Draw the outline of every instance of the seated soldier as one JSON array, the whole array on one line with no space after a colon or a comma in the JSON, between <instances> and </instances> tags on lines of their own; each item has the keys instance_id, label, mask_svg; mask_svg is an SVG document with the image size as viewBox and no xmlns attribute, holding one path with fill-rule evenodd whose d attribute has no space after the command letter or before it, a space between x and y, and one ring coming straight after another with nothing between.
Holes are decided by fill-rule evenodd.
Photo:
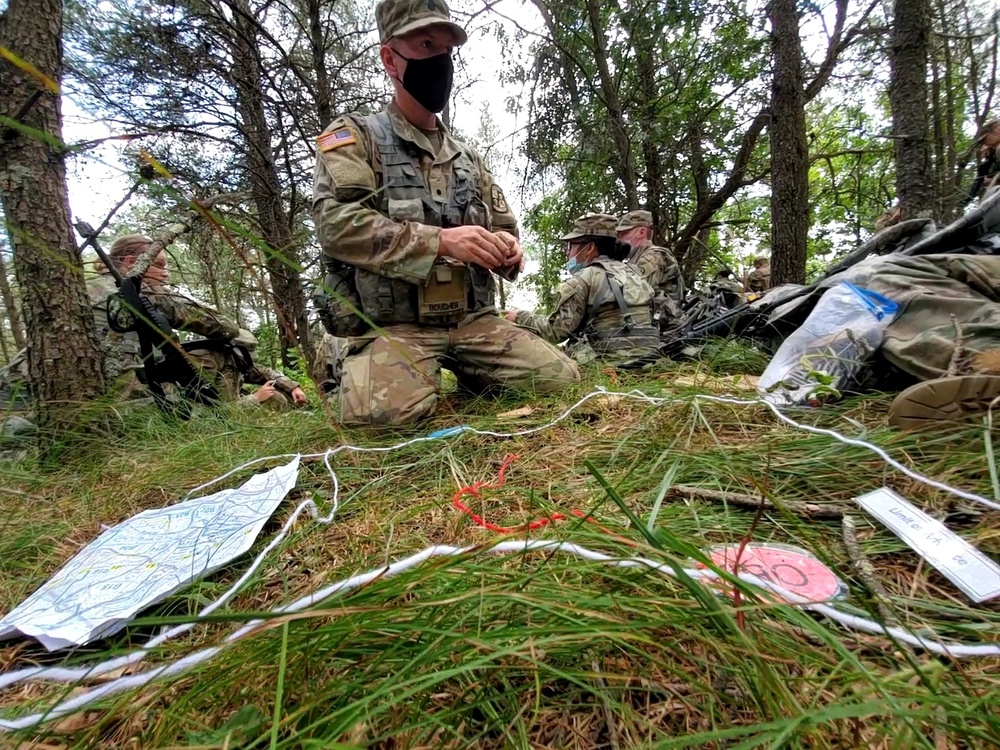
<instances>
[{"instance_id":1,"label":"seated soldier","mask_svg":"<svg viewBox=\"0 0 1000 750\"><path fill-rule=\"evenodd\" d=\"M142 292L173 328L192 333L206 339L206 347L189 351L190 360L218 387L221 402L231 401L248 407L266 403L272 408L288 407L287 395L296 406L306 404L308 399L298 384L277 371L255 365L251 355L257 340L247 331L243 331L216 310L185 295L167 284L169 277L166 252L160 251L143 276ZM138 335L133 332L120 334L110 330L106 312L108 299L117 293L117 287L107 267L99 258L94 265L98 275L86 283L94 314L96 330L105 353L105 369L111 379L123 377L121 385L124 394L136 395L140 384L134 376L142 367ZM22 351L0 374L0 393L4 394L0 409L6 402L26 407L27 381L26 358ZM126 277L135 263L149 248L153 241L143 235L128 235L117 238L108 254L119 273ZM244 396L241 392L243 383L261 385L255 393Z\"/></svg>"},{"instance_id":2,"label":"seated soldier","mask_svg":"<svg viewBox=\"0 0 1000 750\"><path fill-rule=\"evenodd\" d=\"M616 230L619 241L631 246L631 250L625 262L639 271L654 290L653 308L654 324L662 331L672 328L680 319L685 299L685 287L678 263L670 251L652 243L652 215L650 211L637 210L626 213L620 218Z\"/></svg>"},{"instance_id":3,"label":"seated soldier","mask_svg":"<svg viewBox=\"0 0 1000 750\"><path fill-rule=\"evenodd\" d=\"M273 409L288 408L288 397L297 406L307 403L308 399L298 384L277 371L256 365L251 358L256 346L256 338L248 331L241 329L216 310L189 297L168 285L169 277L166 252L161 251L143 277L142 291L173 328L200 336L206 340L206 347L188 351L189 358L219 390L220 402L236 402L239 406L256 406L264 404ZM108 254L124 276L140 256L148 250L153 241L143 235L127 235L117 239ZM99 260L94 265L99 274L98 279L88 285L92 301L101 306L95 315L99 336L109 337L107 318L103 313L106 298L115 292L114 282L103 262ZM140 368L138 340L135 333L123 334L122 369L136 370ZM261 385L255 393L242 394L243 384ZM120 336L110 331L110 337Z\"/></svg>"},{"instance_id":4,"label":"seated soldier","mask_svg":"<svg viewBox=\"0 0 1000 750\"><path fill-rule=\"evenodd\" d=\"M443 365L454 372L462 384L475 391L500 387L548 394L580 381L578 366L550 344L495 315L496 275L513 282L524 263L517 222L501 189L475 150L459 140L438 117L450 100L455 50L467 41L466 31L453 21L446 1L381 0L375 7L381 65L393 88L392 103L378 114L343 113L318 137L312 206L317 238L324 254L324 289L333 298L326 318L331 335L347 338L338 395L339 417L345 425L409 425L435 413L441 392Z\"/></svg>"},{"instance_id":5,"label":"seated soldier","mask_svg":"<svg viewBox=\"0 0 1000 750\"><path fill-rule=\"evenodd\" d=\"M166 253L161 250L143 275L142 291L173 327L207 338L229 340L239 333L238 327L215 310L199 303L166 284L169 278ZM118 291L113 277L101 259L94 261L95 277L87 280L86 285L93 312L96 332L104 353L104 369L110 381L120 381L123 394L132 394L138 386L134 373L142 368L138 335L133 332L122 334L111 331L107 318L107 303ZM0 409L8 401L25 404L31 401L28 391L27 360L25 352L20 352L0 374ZM108 254L119 273L127 277L136 261L149 249L153 241L143 235L124 235L115 240Z\"/></svg>"},{"instance_id":6,"label":"seated soldier","mask_svg":"<svg viewBox=\"0 0 1000 750\"><path fill-rule=\"evenodd\" d=\"M747 291L757 294L762 294L770 288L771 284L771 275L769 258L759 257L753 261L753 268L747 276L745 286Z\"/></svg>"},{"instance_id":7,"label":"seated soldier","mask_svg":"<svg viewBox=\"0 0 1000 750\"><path fill-rule=\"evenodd\" d=\"M986 196L987 191L996 186L1000 177L1000 120L993 120L983 125L973 144L976 150L977 174L964 203L968 203L976 199L981 200Z\"/></svg>"},{"instance_id":8,"label":"seated soldier","mask_svg":"<svg viewBox=\"0 0 1000 750\"><path fill-rule=\"evenodd\" d=\"M727 268L722 268L715 275L709 286L710 292L714 294L721 294L727 307L735 307L743 301L744 287L733 276L733 272Z\"/></svg>"},{"instance_id":9,"label":"seated soldier","mask_svg":"<svg viewBox=\"0 0 1000 750\"><path fill-rule=\"evenodd\" d=\"M190 358L218 388L221 402L234 404L241 407L257 407L263 405L274 411L286 411L292 406L302 406L308 404L308 398L298 383L277 370L259 365L253 361L252 356L256 349L258 339L249 331L240 328L239 335L232 340L230 346L187 350ZM244 384L261 386L254 392L249 394L242 393Z\"/></svg>"},{"instance_id":10,"label":"seated soldier","mask_svg":"<svg viewBox=\"0 0 1000 750\"><path fill-rule=\"evenodd\" d=\"M577 219L571 232L561 238L567 245L568 260L566 266L572 277L561 285L556 306L549 316L514 310L505 312L507 319L534 330L552 344L570 339L569 353L579 362L585 363L596 358L606 362L619 363L656 355L659 343L659 333L652 323L651 305L654 294L652 288L638 271L623 262L630 247L618 241L616 236L617 218L607 214L589 214Z\"/></svg>"}]
</instances>

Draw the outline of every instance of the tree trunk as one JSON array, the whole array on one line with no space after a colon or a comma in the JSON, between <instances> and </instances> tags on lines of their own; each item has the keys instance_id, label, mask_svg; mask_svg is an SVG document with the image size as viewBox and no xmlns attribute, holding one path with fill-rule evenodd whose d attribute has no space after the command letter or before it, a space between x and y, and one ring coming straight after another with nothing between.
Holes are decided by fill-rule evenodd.
<instances>
[{"instance_id":1,"label":"tree trunk","mask_svg":"<svg viewBox=\"0 0 1000 750\"><path fill-rule=\"evenodd\" d=\"M663 169L660 140L656 128L657 122L656 109L659 97L653 46L648 33L644 33L642 24L630 28L630 44L637 51L636 62L640 89L643 100L639 108L642 135L641 148L643 163L645 170L644 181L646 186L645 207L651 214L655 238L666 235L662 206L664 202L663 195Z\"/></svg>"},{"instance_id":2,"label":"tree trunk","mask_svg":"<svg viewBox=\"0 0 1000 750\"><path fill-rule=\"evenodd\" d=\"M608 59L608 44L606 32L601 17L601 6L599 0L586 0L586 7L594 42L594 59L599 75L601 95L610 119L613 140L616 146L618 161L617 173L624 189L628 211L639 208L638 201L637 176L631 153L631 139L624 121L624 108L619 95L619 85L613 80Z\"/></svg>"},{"instance_id":3,"label":"tree trunk","mask_svg":"<svg viewBox=\"0 0 1000 750\"><path fill-rule=\"evenodd\" d=\"M20 317L20 313L8 278L6 264L2 247L0 247L0 294L15 343L16 347L20 349L26 346L25 332Z\"/></svg>"},{"instance_id":4,"label":"tree trunk","mask_svg":"<svg viewBox=\"0 0 1000 750\"><path fill-rule=\"evenodd\" d=\"M334 117L333 100L329 75L326 64L326 49L324 28L320 14L322 5L320 0L307 0L307 11L309 20L310 48L312 63L316 86L316 106L320 127L324 128L330 125Z\"/></svg>"},{"instance_id":5,"label":"tree trunk","mask_svg":"<svg viewBox=\"0 0 1000 750\"><path fill-rule=\"evenodd\" d=\"M232 77L238 100L237 108L246 141L248 177L264 242L265 265L269 273L284 365L291 366L289 350L298 344L305 362L313 362L313 353L305 296L301 282L299 254L293 240L291 227L282 199L282 191L272 148L272 134L266 115L263 97L263 71L257 41L257 27L246 0L237 0L234 5L237 10L229 39L234 61Z\"/></svg>"},{"instance_id":6,"label":"tree trunk","mask_svg":"<svg viewBox=\"0 0 1000 750\"><path fill-rule=\"evenodd\" d=\"M956 126L960 124L960 116L956 99L956 89L962 85L960 76L957 75L948 32L960 33L957 22L952 25L950 12L942 0L939 6L946 32L942 37L945 89L944 93L945 107L944 123L945 143L943 162L940 168L940 183L941 218L949 222L956 217L960 191L955 188L953 183L958 170Z\"/></svg>"},{"instance_id":7,"label":"tree trunk","mask_svg":"<svg viewBox=\"0 0 1000 750\"><path fill-rule=\"evenodd\" d=\"M68 201L61 124L61 105L58 86L61 79L63 6L59 0L10 0L7 10L0 15L0 45L38 70L34 72L0 59L0 113L21 122L24 128L0 129L0 194L13 253L15 274L22 294L22 309L28 334L28 363L32 389L38 401L38 422L43 434L54 438L80 425L77 406L93 400L104 392L105 378L89 300L85 288L82 263L73 239ZM41 94L29 109L25 108L36 92Z\"/></svg>"},{"instance_id":8,"label":"tree trunk","mask_svg":"<svg viewBox=\"0 0 1000 750\"><path fill-rule=\"evenodd\" d=\"M608 116L612 140L614 146L612 167L623 188L628 210L639 209L638 182L631 151L631 139L626 126L624 107L619 96L619 85L613 78L608 56L608 40L598 0L586 0L586 11L594 46L589 50L593 55L598 74L597 86L594 90ZM563 80L575 110L579 105L581 98L571 70L580 68L559 42L559 28L548 4L542 0L531 0L539 12L559 53Z\"/></svg>"},{"instance_id":9,"label":"tree trunk","mask_svg":"<svg viewBox=\"0 0 1000 750\"><path fill-rule=\"evenodd\" d=\"M772 276L774 284L804 283L809 219L808 190L808 151L803 88L804 84L798 14L795 0L771 0L769 10L772 27L772 45L773 75L771 97L770 148L771 174Z\"/></svg>"},{"instance_id":10,"label":"tree trunk","mask_svg":"<svg viewBox=\"0 0 1000 750\"><path fill-rule=\"evenodd\" d=\"M692 177L695 190L696 211L707 202L710 194L710 170L705 161L702 125L697 119L692 119L688 124L686 135ZM683 277L688 288L694 288L696 276L707 256L707 246L704 235L698 231L683 245L676 243L673 250L681 266Z\"/></svg>"},{"instance_id":11,"label":"tree trunk","mask_svg":"<svg viewBox=\"0 0 1000 750\"><path fill-rule=\"evenodd\" d=\"M895 0L890 53L890 102L892 113L896 176L896 192L903 220L934 214L934 189L931 177L928 135L927 80L927 65L930 28L930 13L929 0Z\"/></svg>"}]
</instances>

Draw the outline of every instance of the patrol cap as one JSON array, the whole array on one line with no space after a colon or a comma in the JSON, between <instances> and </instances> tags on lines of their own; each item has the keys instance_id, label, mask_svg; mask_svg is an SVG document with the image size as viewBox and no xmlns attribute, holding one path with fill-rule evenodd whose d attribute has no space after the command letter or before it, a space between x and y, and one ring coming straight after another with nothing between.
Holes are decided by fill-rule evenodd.
<instances>
[{"instance_id":1,"label":"patrol cap","mask_svg":"<svg viewBox=\"0 0 1000 750\"><path fill-rule=\"evenodd\" d=\"M635 228L641 227L652 228L652 216L651 212L644 210L636 210L625 213L621 216L617 228L617 232L623 232Z\"/></svg>"},{"instance_id":2,"label":"patrol cap","mask_svg":"<svg viewBox=\"0 0 1000 750\"><path fill-rule=\"evenodd\" d=\"M618 219L614 215L598 213L588 213L575 221L571 231L560 238L563 242L587 237L608 237L617 239L617 229Z\"/></svg>"},{"instance_id":3,"label":"patrol cap","mask_svg":"<svg viewBox=\"0 0 1000 750\"><path fill-rule=\"evenodd\" d=\"M446 0L380 0L375 9L377 26L381 44L386 44L390 39L408 34L423 28L438 25L447 26L454 34L458 45L466 44L467 35L463 28L452 21Z\"/></svg>"},{"instance_id":4,"label":"patrol cap","mask_svg":"<svg viewBox=\"0 0 1000 750\"><path fill-rule=\"evenodd\" d=\"M232 339L233 344L245 347L248 351L253 352L256 348L258 342L253 333L246 329L240 328L237 336Z\"/></svg>"}]
</instances>

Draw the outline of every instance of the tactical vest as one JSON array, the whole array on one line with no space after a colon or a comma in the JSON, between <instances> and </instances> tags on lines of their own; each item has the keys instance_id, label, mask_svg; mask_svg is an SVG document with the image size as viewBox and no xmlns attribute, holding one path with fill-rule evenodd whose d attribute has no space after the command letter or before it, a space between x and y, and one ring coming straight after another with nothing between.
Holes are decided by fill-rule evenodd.
<instances>
[{"instance_id":1,"label":"tactical vest","mask_svg":"<svg viewBox=\"0 0 1000 750\"><path fill-rule=\"evenodd\" d=\"M629 350L654 349L659 346L659 330L652 325L651 296L643 305L630 305L626 302L622 283L615 277L614 269L607 261L595 260L588 265L598 267L604 274L604 284L601 291L593 296L588 312L588 321L584 336L597 354L608 354ZM642 280L641 275L636 274L638 279ZM630 274L636 272L629 268Z\"/></svg>"},{"instance_id":2,"label":"tactical vest","mask_svg":"<svg viewBox=\"0 0 1000 750\"><path fill-rule=\"evenodd\" d=\"M475 224L491 230L490 215L477 187L475 165L469 153L463 150L450 164L451 174L447 195L438 200L432 195L420 169L421 150L395 134L388 112L365 117L381 162L378 210L396 222L411 221L444 228ZM383 324L413 322L432 324L452 324L464 319L469 312L493 306L495 299L494 282L489 271L478 266L438 260L426 285L419 285L381 275L359 268L355 268L355 284L363 313L374 322Z\"/></svg>"},{"instance_id":3,"label":"tactical vest","mask_svg":"<svg viewBox=\"0 0 1000 750\"><path fill-rule=\"evenodd\" d=\"M85 283L92 310L95 328L102 354L104 374L111 380L116 380L125 371L141 368L140 343L137 335L134 331L119 333L110 328L108 320L108 305L118 300L118 289L111 274L101 274Z\"/></svg>"}]
</instances>

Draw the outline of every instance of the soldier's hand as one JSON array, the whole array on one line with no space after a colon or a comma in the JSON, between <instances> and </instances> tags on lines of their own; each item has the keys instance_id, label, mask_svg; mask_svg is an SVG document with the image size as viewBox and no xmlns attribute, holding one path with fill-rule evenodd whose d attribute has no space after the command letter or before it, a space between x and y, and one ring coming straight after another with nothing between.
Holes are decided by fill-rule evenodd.
<instances>
[{"instance_id":1,"label":"soldier's hand","mask_svg":"<svg viewBox=\"0 0 1000 750\"><path fill-rule=\"evenodd\" d=\"M506 310L501 313L508 321L516 323L516 320L518 312L517 310Z\"/></svg>"},{"instance_id":2,"label":"soldier's hand","mask_svg":"<svg viewBox=\"0 0 1000 750\"><path fill-rule=\"evenodd\" d=\"M495 269L503 265L507 258L507 246L500 238L482 227L471 225L441 229L438 254L443 257L449 257L467 263L476 264L491 270Z\"/></svg>"},{"instance_id":3,"label":"soldier's hand","mask_svg":"<svg viewBox=\"0 0 1000 750\"><path fill-rule=\"evenodd\" d=\"M505 268L517 267L519 271L523 271L525 263L525 258L521 247L517 238L508 232L504 231L500 231L495 234L505 244L506 250L506 259L502 265Z\"/></svg>"},{"instance_id":4,"label":"soldier's hand","mask_svg":"<svg viewBox=\"0 0 1000 750\"><path fill-rule=\"evenodd\" d=\"M294 404L297 406L302 406L308 404L308 398L305 393L300 387L297 387L292 390L290 394Z\"/></svg>"},{"instance_id":5,"label":"soldier's hand","mask_svg":"<svg viewBox=\"0 0 1000 750\"><path fill-rule=\"evenodd\" d=\"M263 403L270 399L277 392L273 381L268 381L257 390L254 394L255 399L260 403Z\"/></svg>"}]
</instances>

